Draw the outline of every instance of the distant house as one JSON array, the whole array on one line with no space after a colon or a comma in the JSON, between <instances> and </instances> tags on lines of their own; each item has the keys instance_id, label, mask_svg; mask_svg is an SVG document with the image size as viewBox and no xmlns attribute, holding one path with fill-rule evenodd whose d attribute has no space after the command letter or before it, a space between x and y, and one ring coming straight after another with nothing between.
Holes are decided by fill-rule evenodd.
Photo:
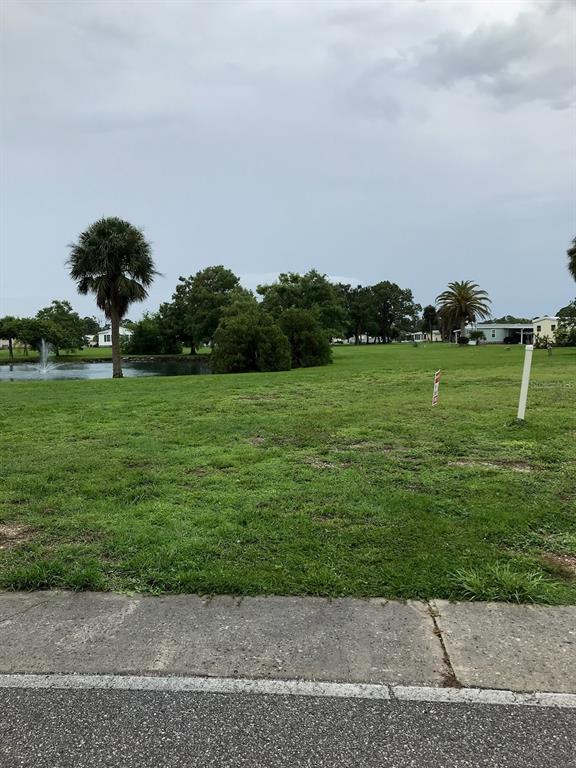
<instances>
[{"instance_id":1,"label":"distant house","mask_svg":"<svg viewBox=\"0 0 576 768\"><path fill-rule=\"evenodd\" d=\"M480 323L474 328L470 327L466 329L468 334L471 330L483 331L485 338L485 343L518 343L522 344L531 343L533 339L533 326L532 322L522 323L496 323L488 321Z\"/></svg>"},{"instance_id":2,"label":"distant house","mask_svg":"<svg viewBox=\"0 0 576 768\"><path fill-rule=\"evenodd\" d=\"M559 319L557 316L544 316L535 318L532 322L533 326L534 340L547 338L553 343Z\"/></svg>"},{"instance_id":3,"label":"distant house","mask_svg":"<svg viewBox=\"0 0 576 768\"><path fill-rule=\"evenodd\" d=\"M485 343L525 344L534 342L540 339L547 338L553 342L556 329L558 325L559 318L555 316L541 316L524 323L497 323L489 321L479 323L475 326L468 326L465 333L469 334L472 330L483 331L485 338Z\"/></svg>"},{"instance_id":4,"label":"distant house","mask_svg":"<svg viewBox=\"0 0 576 768\"><path fill-rule=\"evenodd\" d=\"M8 349L9 347L9 340L5 339L0 339L0 350L3 349Z\"/></svg>"},{"instance_id":5,"label":"distant house","mask_svg":"<svg viewBox=\"0 0 576 768\"><path fill-rule=\"evenodd\" d=\"M111 328L107 327L98 332L98 347L112 347ZM120 328L120 337L121 341L126 341L130 339L134 332L130 329L122 326Z\"/></svg>"},{"instance_id":6,"label":"distant house","mask_svg":"<svg viewBox=\"0 0 576 768\"><path fill-rule=\"evenodd\" d=\"M378 337L367 336L366 334L360 334L357 341L361 344L377 343L379 341ZM344 339L344 342L350 344L354 344L356 340L354 336Z\"/></svg>"},{"instance_id":7,"label":"distant house","mask_svg":"<svg viewBox=\"0 0 576 768\"><path fill-rule=\"evenodd\" d=\"M405 341L414 342L426 342L430 341L430 336L429 332L419 331L421 332L409 333L405 333ZM439 330L433 328L432 335L432 342L442 342L442 336Z\"/></svg>"}]
</instances>

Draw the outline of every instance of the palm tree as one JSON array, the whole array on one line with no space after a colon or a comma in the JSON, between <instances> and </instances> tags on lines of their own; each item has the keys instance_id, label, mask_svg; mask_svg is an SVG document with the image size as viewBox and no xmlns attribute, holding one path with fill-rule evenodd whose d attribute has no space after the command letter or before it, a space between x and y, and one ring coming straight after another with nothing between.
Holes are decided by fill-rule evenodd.
<instances>
[{"instance_id":1,"label":"palm tree","mask_svg":"<svg viewBox=\"0 0 576 768\"><path fill-rule=\"evenodd\" d=\"M76 281L79 294L95 293L97 305L110 321L114 378L122 377L122 369L120 343L120 322L131 303L144 300L148 295L147 290L156 274L149 244L145 239L142 232L128 222L116 217L99 219L78 237L78 242L70 244L71 252L67 262L72 279Z\"/></svg>"},{"instance_id":2,"label":"palm tree","mask_svg":"<svg viewBox=\"0 0 576 768\"><path fill-rule=\"evenodd\" d=\"M437 324L438 320L436 308L432 305L428 305L424 307L422 319L423 319L423 328L429 335L430 342L434 341L433 340L433 327Z\"/></svg>"},{"instance_id":3,"label":"palm tree","mask_svg":"<svg viewBox=\"0 0 576 768\"><path fill-rule=\"evenodd\" d=\"M460 330L460 337L464 336L466 324L475 322L476 318L484 319L490 316L490 306L491 302L486 291L480 289L478 285L471 281L455 281L448 284L448 288L436 297L436 301L442 321L449 332L457 325Z\"/></svg>"},{"instance_id":4,"label":"palm tree","mask_svg":"<svg viewBox=\"0 0 576 768\"><path fill-rule=\"evenodd\" d=\"M568 259L568 268L572 275L576 281L576 238L574 238L570 246L567 251Z\"/></svg>"}]
</instances>

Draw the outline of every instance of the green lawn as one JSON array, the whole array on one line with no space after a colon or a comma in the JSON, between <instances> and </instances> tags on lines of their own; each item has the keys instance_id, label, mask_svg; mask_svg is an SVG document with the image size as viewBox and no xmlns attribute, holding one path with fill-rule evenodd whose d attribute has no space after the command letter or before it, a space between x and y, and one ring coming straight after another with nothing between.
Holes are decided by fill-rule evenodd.
<instances>
[{"instance_id":1,"label":"green lawn","mask_svg":"<svg viewBox=\"0 0 576 768\"><path fill-rule=\"evenodd\" d=\"M523 355L522 348L393 345L388 347L336 348L333 366L282 373L91 381L0 383L0 588L61 587L165 592L347 595L407 598L500 599L576 603L576 348L535 352L526 426L514 425ZM437 367L443 370L439 406L431 408L432 378Z\"/></svg>"},{"instance_id":2,"label":"green lawn","mask_svg":"<svg viewBox=\"0 0 576 768\"><path fill-rule=\"evenodd\" d=\"M67 361L81 359L112 359L111 348L85 348L71 352L63 351L58 358L62 361ZM39 360L39 354L36 350L30 349L27 356L22 348L14 348L13 363L31 362ZM9 350L3 348L0 352L0 363L6 363L10 362Z\"/></svg>"},{"instance_id":3,"label":"green lawn","mask_svg":"<svg viewBox=\"0 0 576 768\"><path fill-rule=\"evenodd\" d=\"M92 348L88 347L79 350L69 351L62 351L57 359L60 362L69 362L77 360L112 360L112 352L111 348L99 347ZM11 362L8 349L4 349L0 350L0 364L12 362L18 364L25 362L36 362L39 358L39 353L35 350L30 350L26 356L23 349L17 348L14 351L14 356ZM198 354L209 354L209 348L203 347L198 350ZM189 354L190 348L184 348L182 354ZM50 358L51 362L57 361L53 354Z\"/></svg>"}]
</instances>

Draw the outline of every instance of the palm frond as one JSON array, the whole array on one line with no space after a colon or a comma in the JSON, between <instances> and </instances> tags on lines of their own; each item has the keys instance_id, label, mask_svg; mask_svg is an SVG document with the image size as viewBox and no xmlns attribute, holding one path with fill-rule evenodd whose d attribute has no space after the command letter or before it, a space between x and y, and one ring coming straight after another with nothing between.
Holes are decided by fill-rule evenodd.
<instances>
[{"instance_id":1,"label":"palm frond","mask_svg":"<svg viewBox=\"0 0 576 768\"><path fill-rule=\"evenodd\" d=\"M98 220L79 236L77 242L71 244L67 264L72 278L77 284L78 291L83 294L94 293L98 307L109 317L111 309L116 309L122 317L131 303L144 300L149 295L147 291L157 273L152 256L151 247L140 230L128 222L116 217L110 217Z\"/></svg>"}]
</instances>

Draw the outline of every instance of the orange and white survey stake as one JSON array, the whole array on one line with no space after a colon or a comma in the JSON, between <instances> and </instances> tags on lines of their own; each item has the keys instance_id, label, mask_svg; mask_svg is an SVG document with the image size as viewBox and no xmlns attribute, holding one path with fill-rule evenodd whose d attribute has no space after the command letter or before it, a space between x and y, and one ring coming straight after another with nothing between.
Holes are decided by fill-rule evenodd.
<instances>
[{"instance_id":1,"label":"orange and white survey stake","mask_svg":"<svg viewBox=\"0 0 576 768\"><path fill-rule=\"evenodd\" d=\"M432 407L438 403L439 395L439 387L441 374L441 370L437 370L434 376L434 384L432 402Z\"/></svg>"}]
</instances>

